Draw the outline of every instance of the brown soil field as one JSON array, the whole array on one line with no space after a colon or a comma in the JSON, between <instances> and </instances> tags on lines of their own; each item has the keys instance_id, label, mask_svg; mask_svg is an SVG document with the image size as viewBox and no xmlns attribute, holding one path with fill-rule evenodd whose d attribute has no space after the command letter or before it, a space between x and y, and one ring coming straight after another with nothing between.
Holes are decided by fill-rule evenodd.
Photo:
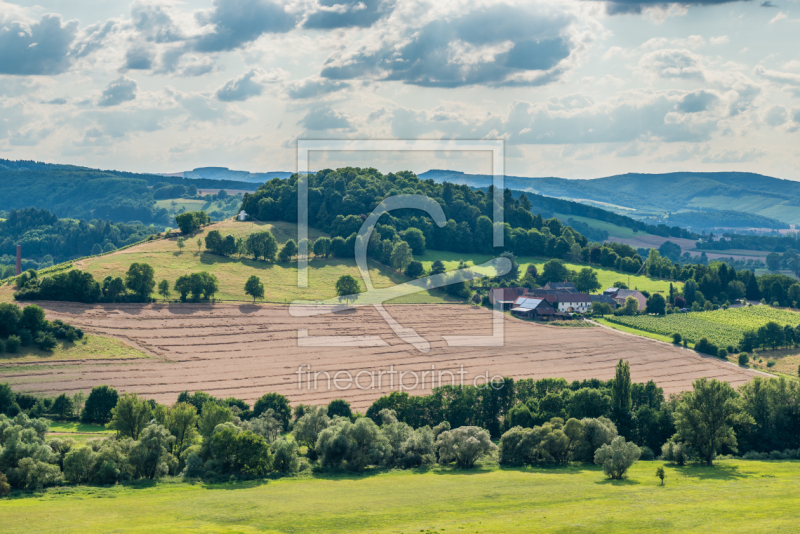
<instances>
[{"instance_id":1,"label":"brown soil field","mask_svg":"<svg viewBox=\"0 0 800 534\"><path fill-rule=\"evenodd\" d=\"M414 372L425 384L413 389L415 377L406 373L404 383L410 394L430 393L431 377L448 370L454 374L456 383L472 384L482 374L527 378L562 377L569 381L592 378L613 378L615 364L622 358L630 361L633 381L643 382L652 379L668 394L689 389L693 380L703 376L727 381L736 387L755 376L754 372L663 343L598 327L578 328L541 325L504 316L504 347L448 347L442 335L491 335L491 311L464 305L392 305L387 310L404 327L412 327L431 344L426 354L399 339L375 309L371 307L309 317L292 317L287 306L183 304L149 305L83 305L71 303L42 303L50 319L60 318L89 332L120 338L153 357L119 363L111 359L79 362L49 362L47 366L3 364L0 381L8 381L16 390L50 395L83 390L105 383L123 391L135 392L163 403L173 403L182 390L202 390L218 397L234 396L250 402L271 391L284 393L292 403L324 404L335 398L344 398L362 412L377 398L398 388L398 378L389 371ZM321 347L298 346L298 329L308 329L309 336L362 335L381 336L386 345L369 347L342 347L333 341ZM340 375L339 388L319 374L316 390L312 379L316 371L360 373L359 387L348 386L346 375ZM312 375L304 374L298 386L298 367L304 364L311 367ZM380 384L366 373L383 371ZM443 374L443 384L451 383L450 374Z\"/></svg>"}]
</instances>

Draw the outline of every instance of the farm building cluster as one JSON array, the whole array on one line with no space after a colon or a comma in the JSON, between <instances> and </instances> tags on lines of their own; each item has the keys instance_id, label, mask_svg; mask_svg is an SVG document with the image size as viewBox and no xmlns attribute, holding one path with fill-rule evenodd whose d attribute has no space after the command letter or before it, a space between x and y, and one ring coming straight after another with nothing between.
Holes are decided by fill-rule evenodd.
<instances>
[{"instance_id":1,"label":"farm building cluster","mask_svg":"<svg viewBox=\"0 0 800 534\"><path fill-rule=\"evenodd\" d=\"M590 311L594 302L606 303L614 309L620 306L624 306L627 298L632 297L638 301L640 312L646 308L646 297L640 291L612 287L607 289L601 294L580 293L573 282L549 282L543 288L529 289L524 287L504 288L495 288L489 291L489 299L493 306L496 302L503 311L509 311L513 314L522 317L547 321L570 319L575 314L584 314Z\"/></svg>"}]
</instances>

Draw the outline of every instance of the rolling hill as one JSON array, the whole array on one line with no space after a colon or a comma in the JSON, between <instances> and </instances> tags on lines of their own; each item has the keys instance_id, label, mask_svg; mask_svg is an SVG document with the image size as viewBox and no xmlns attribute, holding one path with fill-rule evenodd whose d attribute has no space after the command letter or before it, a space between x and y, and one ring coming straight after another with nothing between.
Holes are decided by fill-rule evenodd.
<instances>
[{"instance_id":1,"label":"rolling hill","mask_svg":"<svg viewBox=\"0 0 800 534\"><path fill-rule=\"evenodd\" d=\"M617 211L627 212L634 217L640 214L675 212L683 210L707 210L744 212L778 220L786 224L800 224L800 182L775 178L754 173L732 172L707 173L678 172L661 174L644 174L632 173L601 178L572 180L552 177L534 178L506 176L504 185L508 188L553 197L595 203ZM443 170L433 170L420 174L420 178L464 184L474 187L486 187L491 184L492 177L488 175L473 175Z\"/></svg>"}]
</instances>

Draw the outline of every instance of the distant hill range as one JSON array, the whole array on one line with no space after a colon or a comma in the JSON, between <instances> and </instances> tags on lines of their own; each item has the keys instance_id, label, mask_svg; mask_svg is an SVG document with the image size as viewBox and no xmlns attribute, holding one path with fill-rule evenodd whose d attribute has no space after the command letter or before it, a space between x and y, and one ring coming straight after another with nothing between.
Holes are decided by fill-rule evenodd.
<instances>
[{"instance_id":1,"label":"distant hill range","mask_svg":"<svg viewBox=\"0 0 800 534\"><path fill-rule=\"evenodd\" d=\"M223 180L239 181L251 183L263 183L275 178L286 179L294 173L281 171L258 173L252 173L248 171L240 171L234 170L224 167L201 167L190 171L186 171L168 176L179 176L189 179L200 179Z\"/></svg>"},{"instance_id":2,"label":"distant hill range","mask_svg":"<svg viewBox=\"0 0 800 534\"><path fill-rule=\"evenodd\" d=\"M627 211L634 217L641 215L675 213L680 211L739 212L760 216L764 219L754 219L753 227L784 228L786 224L800 224L800 182L775 178L753 173L731 172L707 173L679 172L660 174L644 174L632 173L601 178L575 180L551 177L537 178L505 176L505 187L541 195L597 204L621 212ZM432 170L421 174L420 178L464 184L474 187L487 187L492 181L491 175L467 174L455 171ZM750 225L742 223L730 227L746 227Z\"/></svg>"}]
</instances>

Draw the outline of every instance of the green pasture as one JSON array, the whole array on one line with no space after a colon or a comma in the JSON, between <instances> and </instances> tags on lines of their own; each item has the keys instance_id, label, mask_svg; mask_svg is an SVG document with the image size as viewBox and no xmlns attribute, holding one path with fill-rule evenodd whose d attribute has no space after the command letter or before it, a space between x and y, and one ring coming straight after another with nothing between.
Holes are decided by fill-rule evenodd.
<instances>
[{"instance_id":1,"label":"green pasture","mask_svg":"<svg viewBox=\"0 0 800 534\"><path fill-rule=\"evenodd\" d=\"M637 237L643 237L649 235L649 234L642 232L634 232L634 230L630 228L624 227L608 222L581 216L556 213L554 215L565 222L570 218L576 221L583 222L594 228L607 231L610 237L616 237L626 239Z\"/></svg>"},{"instance_id":2,"label":"green pasture","mask_svg":"<svg viewBox=\"0 0 800 534\"><path fill-rule=\"evenodd\" d=\"M320 475L218 485L192 484L169 481L110 487L66 487L0 501L0 530L7 532L188 532L348 533L473 532L483 533L650 532L797 532L800 510L800 462L722 460L714 467L665 465L666 481L663 487L654 472L663 462L637 462L624 481L609 481L597 466L504 469L488 468L466 471L438 467L427 471L399 471L357 475Z\"/></svg>"},{"instance_id":3,"label":"green pasture","mask_svg":"<svg viewBox=\"0 0 800 534\"><path fill-rule=\"evenodd\" d=\"M6 352L0 353L0 363L46 363L50 361L77 360L145 358L149 356L117 339L86 334L84 338L73 343L61 339L52 351L42 351L33 346L21 347L17 353L10 353Z\"/></svg>"},{"instance_id":4,"label":"green pasture","mask_svg":"<svg viewBox=\"0 0 800 534\"><path fill-rule=\"evenodd\" d=\"M187 238L185 248L181 251L177 245L177 238L156 240L113 254L82 260L77 267L92 274L99 281L108 276L123 277L132 263L148 263L154 268L157 281L167 279L171 288L180 276L194 272L207 271L217 276L220 290L215 297L222 300L249 300L244 291L244 284L250 276L257 275L265 285L265 302L280 303L289 303L296 299L321 300L335 297L335 283L343 274L349 274L359 280L363 291L365 287L354 259L323 259L311 258L309 262L308 278L309 288L298 288L297 261L271 263L250 258L224 257L206 252L204 245L198 248L197 239L203 240L209 231L216 229L224 236L244 237L256 231L269 230L275 235L278 242L283 243L292 238L297 239L296 225L278 222L268 223L226 221L206 228L196 235ZM406 277L375 263L370 263L370 271L373 285L378 288L389 287L408 281ZM442 303L455 301L439 291L425 291L392 300L393 303ZM309 238L315 239L325 234L309 229ZM172 294L173 299L179 296Z\"/></svg>"},{"instance_id":5,"label":"green pasture","mask_svg":"<svg viewBox=\"0 0 800 534\"><path fill-rule=\"evenodd\" d=\"M104 425L99 425L77 422L64 422L54 421L50 423L49 432L54 433L92 433L113 434L114 430L107 430Z\"/></svg>"},{"instance_id":6,"label":"green pasture","mask_svg":"<svg viewBox=\"0 0 800 534\"><path fill-rule=\"evenodd\" d=\"M670 282L652 277L640 275L639 276L597 266L570 262L563 262L570 269L576 271L589 266L597 272L598 280L602 286L600 292L619 281L625 282L632 289L646 290L650 292L661 292L668 293ZM414 258L422 262L426 270L430 270L432 263L437 260L442 261L448 271L456 269L460 261L464 261L469 265L478 265L493 259L492 255L437 251L429 250L423 255ZM516 259L520 265L520 272L524 273L531 263L541 272L545 263L551 259L527 256L521 256ZM682 287L682 282L673 282L676 290Z\"/></svg>"}]
</instances>

